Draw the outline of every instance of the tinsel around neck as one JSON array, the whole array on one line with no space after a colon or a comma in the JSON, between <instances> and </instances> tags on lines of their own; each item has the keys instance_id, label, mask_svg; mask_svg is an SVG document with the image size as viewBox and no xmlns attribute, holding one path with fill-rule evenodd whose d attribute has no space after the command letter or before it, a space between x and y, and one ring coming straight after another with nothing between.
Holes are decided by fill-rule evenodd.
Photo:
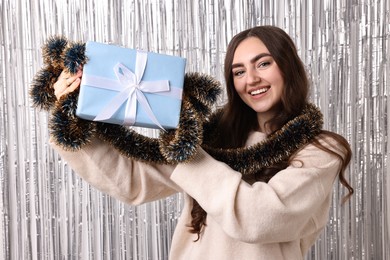
<instances>
[{"instance_id":1,"label":"tinsel around neck","mask_svg":"<svg viewBox=\"0 0 390 260\"><path fill-rule=\"evenodd\" d=\"M208 152L211 156L220 161L226 162L229 166L243 174L252 174L258 172L264 168L277 164L287 159L296 152L307 144L321 132L323 122L323 118L322 114L318 108L312 104L307 104L301 114L286 123L282 128L270 135L264 140L252 146L243 148L225 149L214 147L206 143L202 143L202 148ZM215 115L209 121L208 129L215 129L218 122L214 119L220 117Z\"/></svg>"}]
</instances>

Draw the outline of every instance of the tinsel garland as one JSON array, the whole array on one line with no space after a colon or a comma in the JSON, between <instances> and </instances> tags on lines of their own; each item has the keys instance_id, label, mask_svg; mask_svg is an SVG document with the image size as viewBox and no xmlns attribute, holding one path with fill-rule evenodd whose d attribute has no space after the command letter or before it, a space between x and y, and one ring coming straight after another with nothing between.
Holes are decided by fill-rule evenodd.
<instances>
[{"instance_id":1,"label":"tinsel garland","mask_svg":"<svg viewBox=\"0 0 390 260\"><path fill-rule=\"evenodd\" d=\"M74 92L64 96L57 102L52 86L64 68L72 73L76 73L79 66L85 64L88 60L85 54L85 44L70 42L63 37L51 37L43 47L43 54L44 66L35 76L30 92L34 105L51 112L50 129L55 142L67 150L75 150L80 149L95 137L107 142L113 146L124 155L131 158L149 163L175 164L190 160L195 154L198 148L201 147L217 160L227 163L232 168L245 174L252 174L264 168L285 160L320 133L322 125L322 114L314 105L308 104L300 115L288 122L279 130L262 142L248 148L226 149L211 146L210 142L215 134L207 129L216 129L221 109L212 114L212 107L221 91L219 83L210 76L197 73L187 73L185 76L182 105L179 124L178 128L165 132L161 131L159 138L150 138L142 135L128 127L106 123L89 121L79 118L75 114L77 106L78 92Z\"/></svg>"},{"instance_id":2,"label":"tinsel garland","mask_svg":"<svg viewBox=\"0 0 390 260\"><path fill-rule=\"evenodd\" d=\"M308 143L317 135L321 132L323 122L323 118L322 114L316 106L312 104L307 104L301 114L286 123L282 128L270 135L264 140L250 147L237 148L231 149L222 149L208 144L213 140L215 134L210 133L205 135L205 139L202 145L203 149L216 159L224 162L237 171L243 174L252 174L258 172L264 168L274 165L287 159L294 153ZM211 116L206 129L215 129L219 115L223 111L218 111Z\"/></svg>"}]
</instances>

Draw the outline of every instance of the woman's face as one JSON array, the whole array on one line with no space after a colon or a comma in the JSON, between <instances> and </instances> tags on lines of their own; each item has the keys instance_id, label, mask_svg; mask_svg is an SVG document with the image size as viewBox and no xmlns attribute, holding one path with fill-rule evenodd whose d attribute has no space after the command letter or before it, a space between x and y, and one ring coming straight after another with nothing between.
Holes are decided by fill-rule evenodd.
<instances>
[{"instance_id":1,"label":"woman's face","mask_svg":"<svg viewBox=\"0 0 390 260\"><path fill-rule=\"evenodd\" d=\"M233 57L232 68L233 81L236 90L241 99L258 114L259 123L267 121L275 115L277 106L281 101L281 97L284 86L284 80L282 76L281 71L268 50L261 40L255 37L249 37L241 42L237 47ZM262 128L261 123L259 128Z\"/></svg>"}]
</instances>

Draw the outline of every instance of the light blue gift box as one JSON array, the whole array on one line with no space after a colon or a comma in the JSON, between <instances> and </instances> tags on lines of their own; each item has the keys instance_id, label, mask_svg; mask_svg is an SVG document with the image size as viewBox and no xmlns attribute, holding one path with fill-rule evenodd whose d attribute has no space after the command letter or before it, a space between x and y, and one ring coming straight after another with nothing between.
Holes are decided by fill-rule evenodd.
<instances>
[{"instance_id":1,"label":"light blue gift box","mask_svg":"<svg viewBox=\"0 0 390 260\"><path fill-rule=\"evenodd\" d=\"M83 69L83 75L81 83L76 115L81 118L93 121L96 117L114 98L120 92L117 90L112 90L106 82L119 82L117 77L114 71L114 67L119 63L127 67L130 71L135 72L135 65L138 50L90 41L86 43L86 55L88 59ZM147 52L147 61L143 76L141 81L150 82L162 80L168 80L170 89L169 91L157 93L144 93L150 107L155 117L164 129L171 129L176 128L179 122L185 71L186 60L180 57ZM153 128L160 128L153 121L137 100L137 109L134 126ZM102 120L102 122L123 125L126 111L126 101L119 108L109 119ZM93 85L87 80L83 80L91 77L95 77L95 82L99 82L100 86Z\"/></svg>"}]
</instances>

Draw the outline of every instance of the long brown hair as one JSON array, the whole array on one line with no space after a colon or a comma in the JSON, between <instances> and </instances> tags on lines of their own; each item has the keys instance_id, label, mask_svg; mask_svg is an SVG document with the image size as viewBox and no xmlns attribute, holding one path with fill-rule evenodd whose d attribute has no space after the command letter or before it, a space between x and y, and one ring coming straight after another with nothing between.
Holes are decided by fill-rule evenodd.
<instances>
[{"instance_id":1,"label":"long brown hair","mask_svg":"<svg viewBox=\"0 0 390 260\"><path fill-rule=\"evenodd\" d=\"M224 74L228 99L227 103L224 107L223 112L218 128L221 137L215 141L217 146L223 148L234 148L243 147L251 131L258 129L258 122L256 112L253 110L242 101L235 89L233 81L232 64L235 51L238 45L245 39L249 37L255 37L261 40L267 48L281 71L285 84L282 94L281 102L277 116L267 122L271 129L278 130L290 120L299 115L308 102L309 83L303 63L299 57L294 43L287 33L278 27L270 26L259 26L241 32L234 36L228 45L224 67ZM353 193L353 189L344 177L344 172L351 159L351 150L347 141L341 136L335 133L323 130L319 137L311 143L317 147L338 157L342 162L342 166L338 174L340 183L348 189L348 194L344 197L343 201L347 200ZM190 232L198 235L198 240L205 223L207 214L195 200L193 201L191 228ZM289 165L290 161L288 160L265 169L260 173L256 174L255 180L267 182L275 173L285 168ZM328 136L332 138L345 149L342 151L337 152L326 147L319 142L319 138ZM244 181L247 176L243 176Z\"/></svg>"}]
</instances>

